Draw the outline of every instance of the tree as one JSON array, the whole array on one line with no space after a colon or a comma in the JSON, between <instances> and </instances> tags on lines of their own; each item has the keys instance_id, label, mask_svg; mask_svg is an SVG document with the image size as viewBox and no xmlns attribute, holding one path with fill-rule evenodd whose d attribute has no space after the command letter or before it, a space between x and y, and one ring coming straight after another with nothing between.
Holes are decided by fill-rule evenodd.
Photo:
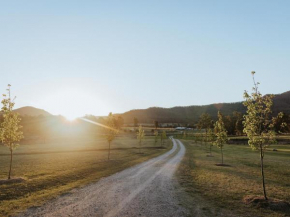
<instances>
[{"instance_id":1,"label":"tree","mask_svg":"<svg viewBox=\"0 0 290 217\"><path fill-rule=\"evenodd\" d=\"M227 132L224 125L223 118L223 117L219 110L218 115L218 120L216 122L214 127L216 139L215 139L214 143L221 151L222 165L224 164L223 157L223 148L224 144L228 141Z\"/></svg>"},{"instance_id":2,"label":"tree","mask_svg":"<svg viewBox=\"0 0 290 217\"><path fill-rule=\"evenodd\" d=\"M142 142L144 138L145 134L145 133L141 125L140 124L137 134L137 138L139 142L139 153L140 153Z\"/></svg>"},{"instance_id":3,"label":"tree","mask_svg":"<svg viewBox=\"0 0 290 217\"><path fill-rule=\"evenodd\" d=\"M290 116L286 114L282 113L281 112L281 116L280 114L276 119L276 121L274 125L275 132L280 133L288 133L289 131Z\"/></svg>"},{"instance_id":4,"label":"tree","mask_svg":"<svg viewBox=\"0 0 290 217\"><path fill-rule=\"evenodd\" d=\"M155 147L158 141L158 131L156 129L154 133L155 141Z\"/></svg>"},{"instance_id":5,"label":"tree","mask_svg":"<svg viewBox=\"0 0 290 217\"><path fill-rule=\"evenodd\" d=\"M197 125L199 129L205 129L206 134L205 143L207 146L207 134L209 129L212 128L213 124L213 121L211 117L208 113L203 113L200 117L198 122Z\"/></svg>"},{"instance_id":6,"label":"tree","mask_svg":"<svg viewBox=\"0 0 290 217\"><path fill-rule=\"evenodd\" d=\"M208 141L210 142L209 146L210 150L210 156L212 156L212 150L213 142L215 141L216 137L213 130L211 129L209 129L208 134Z\"/></svg>"},{"instance_id":7,"label":"tree","mask_svg":"<svg viewBox=\"0 0 290 217\"><path fill-rule=\"evenodd\" d=\"M159 124L158 121L156 121L155 119L154 124L155 129L157 129Z\"/></svg>"},{"instance_id":8,"label":"tree","mask_svg":"<svg viewBox=\"0 0 290 217\"><path fill-rule=\"evenodd\" d=\"M109 113L109 114L106 120L106 138L108 142L109 147L108 152L108 160L110 160L110 149L112 141L114 140L118 132L118 130L116 128L115 123L115 119L112 113Z\"/></svg>"},{"instance_id":9,"label":"tree","mask_svg":"<svg viewBox=\"0 0 290 217\"><path fill-rule=\"evenodd\" d=\"M20 145L16 144L23 138L23 133L21 130L22 126L19 125L21 118L20 118L18 113L14 113L13 110L14 105L15 105L14 101L15 97L12 101L11 98L11 85L8 85L8 87L7 91L8 95L4 94L3 93L3 98L2 102L1 102L3 106L1 110L3 114L3 121L1 125L0 135L2 143L7 147L9 148L10 154L10 164L8 176L8 179L11 179L11 175L13 156L13 151Z\"/></svg>"},{"instance_id":10,"label":"tree","mask_svg":"<svg viewBox=\"0 0 290 217\"><path fill-rule=\"evenodd\" d=\"M228 116L223 116L223 122L226 130L229 135L234 135L235 133L235 121L233 120L233 116L227 115Z\"/></svg>"},{"instance_id":11,"label":"tree","mask_svg":"<svg viewBox=\"0 0 290 217\"><path fill-rule=\"evenodd\" d=\"M228 135L242 135L243 127L242 120L243 122L243 117L242 113L234 111L232 115L228 115L224 117L223 116L223 120L225 127L225 128L227 131Z\"/></svg>"},{"instance_id":12,"label":"tree","mask_svg":"<svg viewBox=\"0 0 290 217\"><path fill-rule=\"evenodd\" d=\"M166 131L163 131L161 135L161 146L163 146L164 140L167 139Z\"/></svg>"},{"instance_id":13,"label":"tree","mask_svg":"<svg viewBox=\"0 0 290 217\"><path fill-rule=\"evenodd\" d=\"M260 161L263 191L264 199L268 201L265 184L264 165L264 161L263 163L265 151L268 145L275 143L275 137L274 126L277 119L270 116L272 112L271 108L273 104L273 95L267 95L263 96L258 89L259 83L255 81L255 73L253 70L252 73L253 81L254 85L252 93L250 95L246 90L244 93L245 102L244 103L247 109L246 115L244 115L244 132L248 137L248 143L250 147L254 150L258 150L260 155ZM279 113L278 117L281 117L283 115Z\"/></svg>"},{"instance_id":14,"label":"tree","mask_svg":"<svg viewBox=\"0 0 290 217\"><path fill-rule=\"evenodd\" d=\"M133 122L134 120L134 127L137 127L139 122L137 118L135 116Z\"/></svg>"},{"instance_id":15,"label":"tree","mask_svg":"<svg viewBox=\"0 0 290 217\"><path fill-rule=\"evenodd\" d=\"M233 114L233 115L235 122L235 134L238 135L242 135L243 133L243 117L242 113L234 111Z\"/></svg>"}]
</instances>

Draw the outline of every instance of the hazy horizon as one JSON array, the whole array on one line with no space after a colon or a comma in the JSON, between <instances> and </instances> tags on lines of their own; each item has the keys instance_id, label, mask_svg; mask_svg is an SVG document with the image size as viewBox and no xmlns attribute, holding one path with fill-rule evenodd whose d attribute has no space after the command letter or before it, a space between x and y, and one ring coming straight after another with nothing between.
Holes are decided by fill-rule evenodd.
<instances>
[{"instance_id":1,"label":"hazy horizon","mask_svg":"<svg viewBox=\"0 0 290 217\"><path fill-rule=\"evenodd\" d=\"M1 71L0 93L4 93L7 84L12 84L12 94L17 96L16 107L31 106L43 109L53 114L59 114L69 117L75 117L91 114L99 116L107 115L109 112L120 113L134 109L144 109L150 107L166 107L200 105L243 101L243 90L252 90L251 70L257 71L256 79L261 83L261 93L279 94L289 90L288 84L290 63L287 58L290 52L290 33L289 28L290 16L288 10L290 2L280 1L271 2L259 1L243 1L239 2L227 1L115 1L16 1L10 2L4 1L0 7L1 26L0 73Z\"/></svg>"}]
</instances>

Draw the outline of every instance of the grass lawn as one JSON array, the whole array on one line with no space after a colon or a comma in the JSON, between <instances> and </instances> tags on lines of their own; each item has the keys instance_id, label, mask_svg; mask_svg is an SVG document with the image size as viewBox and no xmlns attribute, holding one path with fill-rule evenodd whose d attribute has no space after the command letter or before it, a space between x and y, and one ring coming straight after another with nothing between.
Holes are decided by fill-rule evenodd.
<instances>
[{"instance_id":1,"label":"grass lawn","mask_svg":"<svg viewBox=\"0 0 290 217\"><path fill-rule=\"evenodd\" d=\"M262 189L260 171L260 161L258 153L251 150L249 146L245 145L225 145L224 150L224 163L230 165L230 167L223 167L214 165L221 162L220 150L215 147L212 150L214 157L207 157L205 145L201 144L195 144L194 141L186 140L182 140L186 148L186 155L181 164L177 175L180 183L192 197L200 197L207 202L202 209L209 212L207 216L285 216L286 214L282 212L277 212L266 209L258 208L247 205L243 203L243 198L248 195L258 195L262 196ZM290 145L274 145L269 148L265 155L265 172L267 193L269 198L275 198L290 202ZM279 150L276 152L272 151L273 147Z\"/></svg>"},{"instance_id":2,"label":"grass lawn","mask_svg":"<svg viewBox=\"0 0 290 217\"><path fill-rule=\"evenodd\" d=\"M6 184L0 185L0 216L6 216L14 214L24 210L29 207L41 205L47 200L67 192L72 189L93 182L122 170L126 168L142 162L165 152L171 147L171 141L167 140L164 148L154 146L154 139L150 137L146 137L143 143L142 154L138 154L138 143L136 137L121 136L112 142L111 161L107 160L108 151L107 150L108 144L105 139L84 139L80 140L76 139L68 139L60 141L51 141L45 144L21 145L14 153L12 177L20 177L26 180L22 183ZM9 153L6 147L0 146L0 179L7 179L9 163Z\"/></svg>"}]
</instances>

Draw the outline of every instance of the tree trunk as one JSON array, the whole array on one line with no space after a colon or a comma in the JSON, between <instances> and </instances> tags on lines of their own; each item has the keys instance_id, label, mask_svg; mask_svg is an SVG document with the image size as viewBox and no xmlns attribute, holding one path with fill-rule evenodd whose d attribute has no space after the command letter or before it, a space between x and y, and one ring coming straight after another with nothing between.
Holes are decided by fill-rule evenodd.
<instances>
[{"instance_id":1,"label":"tree trunk","mask_svg":"<svg viewBox=\"0 0 290 217\"><path fill-rule=\"evenodd\" d=\"M211 153L212 145L210 143L210 156L212 156L212 151Z\"/></svg>"},{"instance_id":2,"label":"tree trunk","mask_svg":"<svg viewBox=\"0 0 290 217\"><path fill-rule=\"evenodd\" d=\"M108 161L110 158L110 143L112 142L109 142L109 146L108 155Z\"/></svg>"},{"instance_id":3,"label":"tree trunk","mask_svg":"<svg viewBox=\"0 0 290 217\"><path fill-rule=\"evenodd\" d=\"M262 148L260 146L260 152L261 166L261 171L262 179L263 189L264 199L267 200L268 200L266 193L265 180L264 175L263 160L264 156Z\"/></svg>"},{"instance_id":4,"label":"tree trunk","mask_svg":"<svg viewBox=\"0 0 290 217\"><path fill-rule=\"evenodd\" d=\"M14 151L10 150L10 166L8 178L10 181L11 177L12 163L13 157L13 152Z\"/></svg>"}]
</instances>

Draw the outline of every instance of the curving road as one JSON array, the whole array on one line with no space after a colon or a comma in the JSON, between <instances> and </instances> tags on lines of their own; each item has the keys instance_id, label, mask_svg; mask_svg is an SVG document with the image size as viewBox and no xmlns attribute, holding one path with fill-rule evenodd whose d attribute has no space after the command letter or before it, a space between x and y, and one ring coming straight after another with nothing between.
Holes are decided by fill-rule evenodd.
<instances>
[{"instance_id":1,"label":"curving road","mask_svg":"<svg viewBox=\"0 0 290 217\"><path fill-rule=\"evenodd\" d=\"M180 206L176 196L175 187L175 183L173 176L177 168L185 153L185 148L181 142L173 139L173 149L162 155L113 175L102 179L95 183L73 191L69 194L58 198L45 204L44 206L32 209L30 209L20 216L103 216L109 217L122 216L148 216L152 217L186 216L188 212L184 208Z\"/></svg>"}]
</instances>

